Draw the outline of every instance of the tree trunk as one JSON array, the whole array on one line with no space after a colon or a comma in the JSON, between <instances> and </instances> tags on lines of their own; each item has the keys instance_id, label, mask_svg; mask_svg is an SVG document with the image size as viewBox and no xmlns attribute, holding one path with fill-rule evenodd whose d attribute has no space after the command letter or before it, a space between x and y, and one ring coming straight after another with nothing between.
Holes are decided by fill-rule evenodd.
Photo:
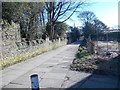
<instances>
[{"instance_id":1,"label":"tree trunk","mask_svg":"<svg viewBox=\"0 0 120 90\"><path fill-rule=\"evenodd\" d=\"M52 40L53 42L54 38L54 26L55 26L53 22L50 22L50 40Z\"/></svg>"}]
</instances>

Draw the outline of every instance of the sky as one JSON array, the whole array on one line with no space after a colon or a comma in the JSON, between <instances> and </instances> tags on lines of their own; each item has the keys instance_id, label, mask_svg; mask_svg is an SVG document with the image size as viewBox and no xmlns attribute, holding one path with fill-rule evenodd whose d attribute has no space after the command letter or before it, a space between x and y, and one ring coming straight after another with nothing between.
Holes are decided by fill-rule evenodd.
<instances>
[{"instance_id":1,"label":"sky","mask_svg":"<svg viewBox=\"0 0 120 90\"><path fill-rule=\"evenodd\" d=\"M109 27L114 27L118 25L118 4L119 0L88 0L90 1L87 0L89 4L87 6L83 6L81 9L81 11L90 11L94 12L94 13L98 19L102 21L104 23ZM67 24L71 26L74 26L75 23L75 26L81 26L82 25L80 19L77 18L78 14L76 13L70 18L73 20L70 20L66 21Z\"/></svg>"}]
</instances>

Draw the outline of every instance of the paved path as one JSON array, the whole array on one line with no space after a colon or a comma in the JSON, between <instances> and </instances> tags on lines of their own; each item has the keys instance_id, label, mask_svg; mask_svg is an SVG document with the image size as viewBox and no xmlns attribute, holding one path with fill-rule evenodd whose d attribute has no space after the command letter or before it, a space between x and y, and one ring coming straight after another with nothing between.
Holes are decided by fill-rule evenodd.
<instances>
[{"instance_id":1,"label":"paved path","mask_svg":"<svg viewBox=\"0 0 120 90\"><path fill-rule=\"evenodd\" d=\"M0 81L2 78L2 83L0 83L3 89L4 88L31 88L30 75L34 74L38 74L39 76L40 87L43 88L117 88L118 86L118 79L114 77L109 76L95 75L94 75L87 73L80 72L74 71L69 70L69 66L72 62L75 56L75 54L77 51L79 44L77 44L78 42L75 44L73 44L62 47L52 51L47 52L43 54L28 60L21 63L16 64L9 67L3 70L2 69L2 74L0 77Z\"/></svg>"}]
</instances>

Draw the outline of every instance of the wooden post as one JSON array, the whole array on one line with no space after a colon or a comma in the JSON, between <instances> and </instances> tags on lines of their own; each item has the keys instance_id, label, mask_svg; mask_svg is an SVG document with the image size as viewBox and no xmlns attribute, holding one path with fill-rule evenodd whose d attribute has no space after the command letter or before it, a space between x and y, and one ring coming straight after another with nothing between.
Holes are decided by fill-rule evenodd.
<instances>
[{"instance_id":1,"label":"wooden post","mask_svg":"<svg viewBox=\"0 0 120 90\"><path fill-rule=\"evenodd\" d=\"M32 76L31 74L31 82L32 90L39 90L39 82L38 75L37 74L33 74Z\"/></svg>"}]
</instances>

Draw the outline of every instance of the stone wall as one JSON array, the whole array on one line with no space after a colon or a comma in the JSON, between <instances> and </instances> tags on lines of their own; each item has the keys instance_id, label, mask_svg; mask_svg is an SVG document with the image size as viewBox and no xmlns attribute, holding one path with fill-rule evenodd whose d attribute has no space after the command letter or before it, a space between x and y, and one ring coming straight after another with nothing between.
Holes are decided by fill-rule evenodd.
<instances>
[{"instance_id":1,"label":"stone wall","mask_svg":"<svg viewBox=\"0 0 120 90\"><path fill-rule=\"evenodd\" d=\"M2 53L1 58L7 57L12 55L13 53L14 51L14 54L17 48L16 43L16 42L20 41L19 42L21 41L20 32L20 28L19 24L15 24L13 21L11 25L9 24L5 21L3 22L2 20L2 24L0 25L2 25L2 29L1 34L2 35L1 38L2 38L1 42L2 46L1 44L2 50L1 49Z\"/></svg>"},{"instance_id":2,"label":"stone wall","mask_svg":"<svg viewBox=\"0 0 120 90\"><path fill-rule=\"evenodd\" d=\"M21 54L25 52L32 52L36 50L42 48L40 49L44 48L49 47L53 45L58 45L56 46L65 45L66 43L66 42L64 39L63 41L59 40L52 42L48 39L50 38L46 38L46 40L40 39L33 40L29 41L27 41L23 38L20 37L20 28L19 24L16 24L12 22L12 23L10 26L8 23L4 22L5 23L4 25L2 21L1 39L2 37L0 44L1 42L1 54L0 59L4 59L2 60L9 58L14 57Z\"/></svg>"},{"instance_id":3,"label":"stone wall","mask_svg":"<svg viewBox=\"0 0 120 90\"><path fill-rule=\"evenodd\" d=\"M0 59L2 55L2 28L0 24Z\"/></svg>"}]
</instances>

